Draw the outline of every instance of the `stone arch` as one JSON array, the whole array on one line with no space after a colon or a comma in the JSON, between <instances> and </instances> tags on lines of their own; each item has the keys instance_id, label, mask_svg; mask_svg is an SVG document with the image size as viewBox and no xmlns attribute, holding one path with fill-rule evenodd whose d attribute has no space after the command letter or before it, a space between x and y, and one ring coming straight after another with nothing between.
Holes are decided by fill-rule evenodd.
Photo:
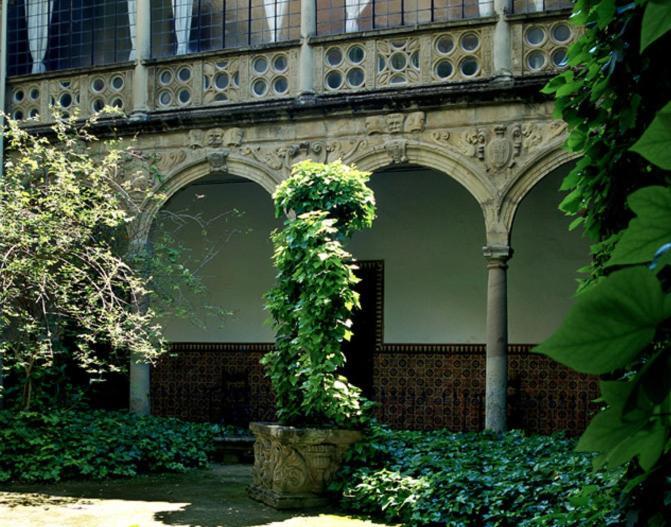
<instances>
[{"instance_id":1,"label":"stone arch","mask_svg":"<svg viewBox=\"0 0 671 527\"><path fill-rule=\"evenodd\" d=\"M134 243L141 247L146 244L152 224L157 213L168 201L173 196L179 191L197 180L210 174L215 170L208 158L204 157L184 166L179 167L166 177L165 181L152 191L159 196L159 200L154 198L145 201L140 208L140 213L135 226L135 232L132 238ZM258 184L271 196L281 180L264 166L241 156L231 154L226 157L226 173L246 179Z\"/></svg>"},{"instance_id":2,"label":"stone arch","mask_svg":"<svg viewBox=\"0 0 671 527\"><path fill-rule=\"evenodd\" d=\"M402 161L412 164L435 170L453 179L467 190L481 207L490 200L495 192L493 185L476 171L468 166L449 152L435 145L431 145L415 142L404 143L402 139L398 144L402 151ZM355 164L359 169L371 172L392 166L397 163L390 151L394 145L393 141L362 153L347 160L348 163Z\"/></svg>"},{"instance_id":3,"label":"stone arch","mask_svg":"<svg viewBox=\"0 0 671 527\"><path fill-rule=\"evenodd\" d=\"M499 222L509 234L512 229L514 219L521 203L530 191L545 177L557 168L578 158L581 154L565 150L563 139L533 158L505 191L501 203L501 207L498 213Z\"/></svg>"}]
</instances>

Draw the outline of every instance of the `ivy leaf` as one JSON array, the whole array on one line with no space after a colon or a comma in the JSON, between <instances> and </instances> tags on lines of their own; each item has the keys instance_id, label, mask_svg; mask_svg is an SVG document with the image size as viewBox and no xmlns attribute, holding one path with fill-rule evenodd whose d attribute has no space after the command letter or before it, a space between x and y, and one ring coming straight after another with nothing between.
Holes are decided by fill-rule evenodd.
<instances>
[{"instance_id":1,"label":"ivy leaf","mask_svg":"<svg viewBox=\"0 0 671 527\"><path fill-rule=\"evenodd\" d=\"M630 150L638 153L650 162L666 170L671 170L671 102L668 102L657 114L650 125L639 139L630 149Z\"/></svg>"},{"instance_id":2,"label":"ivy leaf","mask_svg":"<svg viewBox=\"0 0 671 527\"><path fill-rule=\"evenodd\" d=\"M652 261L657 249L671 240L671 188L656 186L650 186L636 191L629 196L627 203L636 216L629 224L615 248L611 257L607 262L607 266L636 264Z\"/></svg>"},{"instance_id":3,"label":"ivy leaf","mask_svg":"<svg viewBox=\"0 0 671 527\"><path fill-rule=\"evenodd\" d=\"M650 45L671 29L671 3L667 0L650 0L647 5L643 17L642 24L640 48L641 53Z\"/></svg>"},{"instance_id":4,"label":"ivy leaf","mask_svg":"<svg viewBox=\"0 0 671 527\"><path fill-rule=\"evenodd\" d=\"M636 267L615 272L578 296L576 303L570 311L559 329L534 351L547 355L557 361L583 373L594 374L603 374L626 366L648 345L654 336L659 323L671 316L671 299L666 298L655 275L644 267Z\"/></svg>"}]
</instances>

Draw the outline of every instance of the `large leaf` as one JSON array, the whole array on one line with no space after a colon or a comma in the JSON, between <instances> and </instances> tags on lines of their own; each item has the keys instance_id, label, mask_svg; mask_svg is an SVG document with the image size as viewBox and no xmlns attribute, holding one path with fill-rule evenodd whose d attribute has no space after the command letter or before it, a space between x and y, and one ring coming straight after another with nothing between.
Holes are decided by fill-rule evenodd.
<instances>
[{"instance_id":1,"label":"large leaf","mask_svg":"<svg viewBox=\"0 0 671 527\"><path fill-rule=\"evenodd\" d=\"M640 51L642 52L651 44L671 29L671 3L667 0L650 0L647 5L643 16L641 36Z\"/></svg>"},{"instance_id":2,"label":"large leaf","mask_svg":"<svg viewBox=\"0 0 671 527\"><path fill-rule=\"evenodd\" d=\"M671 101L659 111L652 122L639 139L630 149L631 150L638 153L652 163L666 170L671 170Z\"/></svg>"},{"instance_id":3,"label":"large leaf","mask_svg":"<svg viewBox=\"0 0 671 527\"><path fill-rule=\"evenodd\" d=\"M615 272L577 297L577 301L558 330L535 350L581 372L592 374L603 374L626 366L650 343L660 322L671 316L671 302L665 296L655 275L644 267L636 267Z\"/></svg>"},{"instance_id":4,"label":"large leaf","mask_svg":"<svg viewBox=\"0 0 671 527\"><path fill-rule=\"evenodd\" d=\"M657 250L666 243L671 241L671 188L656 186L651 186L639 190L630 195L628 199L628 205L636 215L617 244L607 265L622 265L651 262Z\"/></svg>"}]
</instances>

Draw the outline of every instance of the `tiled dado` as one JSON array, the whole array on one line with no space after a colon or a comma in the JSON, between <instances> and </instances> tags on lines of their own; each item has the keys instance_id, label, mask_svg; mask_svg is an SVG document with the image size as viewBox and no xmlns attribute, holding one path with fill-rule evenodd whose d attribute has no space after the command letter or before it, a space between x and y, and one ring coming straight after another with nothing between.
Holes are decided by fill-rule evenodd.
<instances>
[{"instance_id":1,"label":"tiled dado","mask_svg":"<svg viewBox=\"0 0 671 527\"><path fill-rule=\"evenodd\" d=\"M10 82L8 92L8 108L10 116L17 120L30 120L36 123L46 123L52 120L51 107L58 105L66 118L76 110L82 118L107 106L116 107L123 111L129 111L132 104L132 69L112 71L103 71L84 74L21 80Z\"/></svg>"},{"instance_id":2,"label":"tiled dado","mask_svg":"<svg viewBox=\"0 0 671 527\"><path fill-rule=\"evenodd\" d=\"M429 33L379 37L356 40L331 41L316 48L316 91L327 93L351 92L381 88L468 81L486 77L492 73L491 41L493 26L477 26L464 29L441 30Z\"/></svg>"},{"instance_id":3,"label":"tiled dado","mask_svg":"<svg viewBox=\"0 0 671 527\"><path fill-rule=\"evenodd\" d=\"M461 431L481 430L484 424L485 350L482 344L385 344L373 357L373 391L379 420L394 427L425 430L443 428ZM274 412L272 390L259 362L262 355L272 348L272 344L206 344L191 343L173 345L173 355L162 359L152 373L152 411L159 415L174 416L192 420L245 424L251 420L273 420ZM549 433L564 429L571 434L578 434L584 429L596 407L592 402L598 395L598 386L595 378L576 373L542 356L531 353L529 345L510 345L509 350L509 426L537 433Z\"/></svg>"},{"instance_id":4,"label":"tiled dado","mask_svg":"<svg viewBox=\"0 0 671 527\"><path fill-rule=\"evenodd\" d=\"M296 96L297 88L296 82L298 53L298 49L283 49L261 53L230 54L191 59L187 61L158 64L152 66L150 73L151 92L150 103L155 110L165 110L280 98Z\"/></svg>"}]
</instances>

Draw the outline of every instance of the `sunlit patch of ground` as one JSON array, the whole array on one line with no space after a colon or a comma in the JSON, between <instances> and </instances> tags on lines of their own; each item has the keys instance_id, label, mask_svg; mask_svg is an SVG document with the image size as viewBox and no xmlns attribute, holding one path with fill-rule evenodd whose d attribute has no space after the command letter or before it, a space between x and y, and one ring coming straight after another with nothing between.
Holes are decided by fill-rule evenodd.
<instances>
[{"instance_id":1,"label":"sunlit patch of ground","mask_svg":"<svg viewBox=\"0 0 671 527\"><path fill-rule=\"evenodd\" d=\"M80 481L38 485L7 485L0 487L0 527L265 527L384 527L384 525L367 520L351 518L333 511L307 511L300 513L280 512L253 501L247 497L246 488L250 481L251 467L244 465L220 465L208 470L194 471L186 474L145 476L128 480L112 480L100 482Z\"/></svg>"}]
</instances>

